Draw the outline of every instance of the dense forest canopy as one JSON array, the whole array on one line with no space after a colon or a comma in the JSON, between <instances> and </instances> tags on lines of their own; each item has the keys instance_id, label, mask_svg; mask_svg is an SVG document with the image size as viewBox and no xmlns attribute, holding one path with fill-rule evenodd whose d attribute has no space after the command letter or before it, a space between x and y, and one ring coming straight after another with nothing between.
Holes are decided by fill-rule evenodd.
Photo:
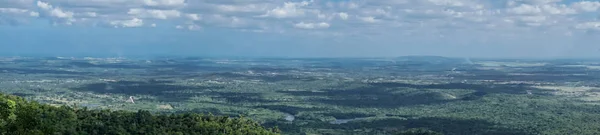
<instances>
[{"instance_id":1,"label":"dense forest canopy","mask_svg":"<svg viewBox=\"0 0 600 135\"><path fill-rule=\"evenodd\" d=\"M122 135L133 134L158 135L166 135L217 134L230 135L234 134L241 135L272 135L281 134L277 128L269 129L263 127L257 123L244 118L232 118L220 116L205 115L190 113L163 115L159 115L153 114L148 111L129 112L125 111L95 110L81 109L65 106L57 107L36 103L38 102L27 101L20 97L0 94L0 135L45 135L56 134L71 135L118 134Z\"/></svg>"}]
</instances>

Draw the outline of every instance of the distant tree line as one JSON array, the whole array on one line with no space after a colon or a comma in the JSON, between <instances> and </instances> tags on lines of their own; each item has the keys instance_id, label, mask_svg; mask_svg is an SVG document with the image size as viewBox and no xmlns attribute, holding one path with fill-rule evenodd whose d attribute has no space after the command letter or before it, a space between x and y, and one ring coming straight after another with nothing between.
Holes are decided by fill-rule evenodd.
<instances>
[{"instance_id":1,"label":"distant tree line","mask_svg":"<svg viewBox=\"0 0 600 135\"><path fill-rule=\"evenodd\" d=\"M62 106L58 107L41 104L31 101L27 101L20 97L16 96L0 94L0 135L51 135L55 134L68 135L95 135L100 134L117 135L135 135L139 134L148 135L193 135L200 134L223 135L275 135L280 134L279 128L265 128L257 123L242 117L238 118L231 118L224 116L216 116L191 113L161 115L141 110L136 112L101 110L88 110L87 108L79 109L75 107Z\"/></svg>"}]
</instances>

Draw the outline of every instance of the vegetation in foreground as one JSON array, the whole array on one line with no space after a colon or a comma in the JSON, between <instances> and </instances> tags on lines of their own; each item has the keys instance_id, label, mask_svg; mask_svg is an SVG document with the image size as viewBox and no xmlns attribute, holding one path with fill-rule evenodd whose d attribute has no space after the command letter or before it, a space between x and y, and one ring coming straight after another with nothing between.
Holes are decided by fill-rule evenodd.
<instances>
[{"instance_id":1,"label":"vegetation in foreground","mask_svg":"<svg viewBox=\"0 0 600 135\"><path fill-rule=\"evenodd\" d=\"M63 106L57 107L27 101L20 97L0 94L0 135L45 135L56 134L71 135L78 134L83 135L106 134L118 134L122 135L133 134L158 135L206 134L241 135L274 135L279 133L278 128L270 129L264 128L257 123L244 118L234 118L215 116L206 116L198 114L186 113L188 114L154 115L147 111L129 112L124 111L94 110L80 109Z\"/></svg>"}]
</instances>

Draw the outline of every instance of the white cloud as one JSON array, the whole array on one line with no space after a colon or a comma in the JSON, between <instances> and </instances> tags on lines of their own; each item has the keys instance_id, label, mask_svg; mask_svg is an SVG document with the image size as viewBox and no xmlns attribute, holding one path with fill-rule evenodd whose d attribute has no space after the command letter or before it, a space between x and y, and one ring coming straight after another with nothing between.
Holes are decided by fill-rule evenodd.
<instances>
[{"instance_id":1,"label":"white cloud","mask_svg":"<svg viewBox=\"0 0 600 135\"><path fill-rule=\"evenodd\" d=\"M350 2L346 4L347 8L351 9L355 9L359 7L359 5L353 2Z\"/></svg>"},{"instance_id":2,"label":"white cloud","mask_svg":"<svg viewBox=\"0 0 600 135\"><path fill-rule=\"evenodd\" d=\"M39 13L37 12L31 11L29 14L30 16L35 17L39 17Z\"/></svg>"},{"instance_id":3,"label":"white cloud","mask_svg":"<svg viewBox=\"0 0 600 135\"><path fill-rule=\"evenodd\" d=\"M338 12L339 17L343 20L347 20L349 16L347 13L343 12L339 13Z\"/></svg>"},{"instance_id":4,"label":"white cloud","mask_svg":"<svg viewBox=\"0 0 600 135\"><path fill-rule=\"evenodd\" d=\"M311 23L299 22L301 23L296 23L294 26L294 27L302 29L318 29L329 28L330 26L331 25L325 22L317 23Z\"/></svg>"},{"instance_id":5,"label":"white cloud","mask_svg":"<svg viewBox=\"0 0 600 135\"><path fill-rule=\"evenodd\" d=\"M33 17L38 17L39 15L39 13L34 11L26 10L28 9L12 8L0 8L0 22L10 21L15 22L16 20L23 21L24 18ZM2 16L13 17L11 18L5 18Z\"/></svg>"},{"instance_id":6,"label":"white cloud","mask_svg":"<svg viewBox=\"0 0 600 135\"><path fill-rule=\"evenodd\" d=\"M484 29L487 33L520 34L524 31L537 32L553 30L557 33L567 33L567 29L575 36L584 30L597 29L588 22L596 20L600 2L591 0L582 0L575 2L567 2L563 0L413 0L385 0L375 1L365 0L329 1L307 0L283 1L267 0L95 0L0 0L0 23L7 24L29 21L33 19L42 19L59 24L106 24L119 27L132 27L153 26L178 27L186 30L215 27L222 27L250 31L272 32L291 31L299 29L323 29L322 32L341 33L351 33L357 35L384 35L383 31L389 31L393 29L406 35L419 35L438 34L442 32L453 33L460 31L467 33L476 33ZM333 24L336 29L327 29Z\"/></svg>"},{"instance_id":7,"label":"white cloud","mask_svg":"<svg viewBox=\"0 0 600 135\"><path fill-rule=\"evenodd\" d=\"M52 8L52 6L47 3L41 1L37 1L37 6L42 9L47 10L51 10Z\"/></svg>"},{"instance_id":8,"label":"white cloud","mask_svg":"<svg viewBox=\"0 0 600 135\"><path fill-rule=\"evenodd\" d=\"M162 10L144 9L136 8L134 9L130 9L128 13L130 15L132 15L141 18L145 18L164 19L177 18L181 16L181 12L180 12L176 10Z\"/></svg>"},{"instance_id":9,"label":"white cloud","mask_svg":"<svg viewBox=\"0 0 600 135\"><path fill-rule=\"evenodd\" d=\"M34 2L30 0L7 0L3 1L0 1L0 25L8 24L11 25L20 25L29 22L28 20L31 18L40 16L38 12L32 10L31 7L32 7Z\"/></svg>"},{"instance_id":10,"label":"white cloud","mask_svg":"<svg viewBox=\"0 0 600 135\"><path fill-rule=\"evenodd\" d=\"M566 6L567 5L544 5L543 4L542 9L549 14L561 15L570 14L576 14L577 12L576 10Z\"/></svg>"},{"instance_id":11,"label":"white cloud","mask_svg":"<svg viewBox=\"0 0 600 135\"><path fill-rule=\"evenodd\" d=\"M317 16L318 19L327 19L328 17L329 16L324 14L318 13Z\"/></svg>"},{"instance_id":12,"label":"white cloud","mask_svg":"<svg viewBox=\"0 0 600 135\"><path fill-rule=\"evenodd\" d=\"M185 0L143 0L144 4L148 5L149 6L184 6L185 4Z\"/></svg>"},{"instance_id":13,"label":"white cloud","mask_svg":"<svg viewBox=\"0 0 600 135\"><path fill-rule=\"evenodd\" d=\"M191 20L196 21L201 19L201 17L197 14L186 14L186 17Z\"/></svg>"},{"instance_id":14,"label":"white cloud","mask_svg":"<svg viewBox=\"0 0 600 135\"><path fill-rule=\"evenodd\" d=\"M198 25L194 24L189 24L191 25L184 25L186 26L182 25L178 25L174 27L177 29L181 29L190 30L199 30L202 28Z\"/></svg>"},{"instance_id":15,"label":"white cloud","mask_svg":"<svg viewBox=\"0 0 600 135\"><path fill-rule=\"evenodd\" d=\"M71 24L77 20L74 18L74 14L76 13L70 11L66 11L59 7L50 5L50 4L45 2L39 1L37 1L36 5L41 9L42 13L44 13L46 16L47 17L54 21L55 24L60 23L68 25L73 25ZM36 14L34 13L33 13L34 15ZM38 15L39 17L39 12Z\"/></svg>"},{"instance_id":16,"label":"white cloud","mask_svg":"<svg viewBox=\"0 0 600 135\"><path fill-rule=\"evenodd\" d=\"M540 5L555 3L563 1L561 0L510 0L513 2L518 2L531 4Z\"/></svg>"},{"instance_id":17,"label":"white cloud","mask_svg":"<svg viewBox=\"0 0 600 135\"><path fill-rule=\"evenodd\" d=\"M379 22L379 20L378 19L374 19L376 18L372 16L369 16L365 17L359 17L361 21L362 20L363 22L374 23Z\"/></svg>"},{"instance_id":18,"label":"white cloud","mask_svg":"<svg viewBox=\"0 0 600 135\"><path fill-rule=\"evenodd\" d=\"M307 6L313 2L313 1L307 2L309 1L304 1L302 2L285 2L283 6L281 7L276 7L276 8L269 11L264 15L263 16L269 17L282 18L286 18L295 17L304 16L307 9L301 8Z\"/></svg>"},{"instance_id":19,"label":"white cloud","mask_svg":"<svg viewBox=\"0 0 600 135\"><path fill-rule=\"evenodd\" d=\"M246 5L216 5L216 7L219 11L226 12L257 12L266 10L266 6L262 5L254 4L250 4Z\"/></svg>"},{"instance_id":20,"label":"white cloud","mask_svg":"<svg viewBox=\"0 0 600 135\"><path fill-rule=\"evenodd\" d=\"M523 4L521 5L510 9L507 11L516 14L541 14L543 12L541 8L537 6L527 4Z\"/></svg>"},{"instance_id":21,"label":"white cloud","mask_svg":"<svg viewBox=\"0 0 600 135\"><path fill-rule=\"evenodd\" d=\"M548 42L562 38L579 38L586 34L600 34L598 13L600 6L599 0L447 0L348 0L338 1L316 0L294 0L290 1L270 0L0 0L0 25L22 25L32 21L48 21L52 24L69 25L76 25L80 27L105 26L122 28L139 27L150 29L169 28L187 31L194 30L209 32L220 30L231 32L239 31L263 33L276 33L282 35L300 35L304 37L318 36L341 41L358 41L366 39L374 44L386 44L385 41L404 41L402 42L387 42L392 46L411 44L465 44L495 46L491 44L500 44L508 46L532 46L536 44L547 45L542 43L524 43L546 38ZM521 44L513 44L508 42L524 42ZM365 44L370 42L353 43L350 44Z\"/></svg>"},{"instance_id":22,"label":"white cloud","mask_svg":"<svg viewBox=\"0 0 600 135\"><path fill-rule=\"evenodd\" d=\"M517 5L508 9L507 9L509 13L525 15L536 15L543 14L558 15L562 15L575 14L577 13L576 9L573 9L572 7L562 4L554 4L553 2L549 1L540 1L531 3L538 3L536 4L523 4ZM553 4L548 4L548 3L552 3Z\"/></svg>"},{"instance_id":23,"label":"white cloud","mask_svg":"<svg viewBox=\"0 0 600 135\"><path fill-rule=\"evenodd\" d=\"M596 1L582 1L580 2L575 3L574 2L573 7L576 9L587 12L593 12L597 11L600 7L600 2Z\"/></svg>"},{"instance_id":24,"label":"white cloud","mask_svg":"<svg viewBox=\"0 0 600 135\"><path fill-rule=\"evenodd\" d=\"M64 11L60 8L58 7L54 7L51 5L47 3L39 1L37 1L37 6L46 12L52 17L61 18L73 18L74 13L69 11Z\"/></svg>"},{"instance_id":25,"label":"white cloud","mask_svg":"<svg viewBox=\"0 0 600 135\"><path fill-rule=\"evenodd\" d=\"M142 19L136 18L134 18L130 20L119 20L111 21L110 24L111 25L118 28L119 27L140 27L144 25L144 21Z\"/></svg>"},{"instance_id":26,"label":"white cloud","mask_svg":"<svg viewBox=\"0 0 600 135\"><path fill-rule=\"evenodd\" d=\"M481 9L485 7L481 4L474 2L476 1L468 0L425 0L432 3L435 5L439 6L456 7L461 7L475 9Z\"/></svg>"},{"instance_id":27,"label":"white cloud","mask_svg":"<svg viewBox=\"0 0 600 135\"><path fill-rule=\"evenodd\" d=\"M93 12L85 12L84 14L89 17L97 17L97 13Z\"/></svg>"},{"instance_id":28,"label":"white cloud","mask_svg":"<svg viewBox=\"0 0 600 135\"><path fill-rule=\"evenodd\" d=\"M600 32L600 22L586 22L578 24L574 27L577 29L592 30L599 30Z\"/></svg>"},{"instance_id":29,"label":"white cloud","mask_svg":"<svg viewBox=\"0 0 600 135\"><path fill-rule=\"evenodd\" d=\"M59 8L55 8L51 10L50 11L50 15L55 17L62 18L72 18L74 14L73 12L65 11L64 11Z\"/></svg>"},{"instance_id":30,"label":"white cloud","mask_svg":"<svg viewBox=\"0 0 600 135\"><path fill-rule=\"evenodd\" d=\"M531 23L541 23L547 20L547 17L545 16L523 16L518 18L520 19L520 20L524 22Z\"/></svg>"},{"instance_id":31,"label":"white cloud","mask_svg":"<svg viewBox=\"0 0 600 135\"><path fill-rule=\"evenodd\" d=\"M216 26L220 27L237 28L245 27L249 25L251 23L247 22L250 20L248 20L234 16L229 16L218 14L215 14L211 15L207 15L203 16L202 21L194 24L204 24Z\"/></svg>"},{"instance_id":32,"label":"white cloud","mask_svg":"<svg viewBox=\"0 0 600 135\"><path fill-rule=\"evenodd\" d=\"M0 8L0 13L11 13L16 14L27 13L28 11L29 10L14 8Z\"/></svg>"},{"instance_id":33,"label":"white cloud","mask_svg":"<svg viewBox=\"0 0 600 135\"><path fill-rule=\"evenodd\" d=\"M202 28L198 25L188 25L187 29L190 30L198 30Z\"/></svg>"}]
</instances>

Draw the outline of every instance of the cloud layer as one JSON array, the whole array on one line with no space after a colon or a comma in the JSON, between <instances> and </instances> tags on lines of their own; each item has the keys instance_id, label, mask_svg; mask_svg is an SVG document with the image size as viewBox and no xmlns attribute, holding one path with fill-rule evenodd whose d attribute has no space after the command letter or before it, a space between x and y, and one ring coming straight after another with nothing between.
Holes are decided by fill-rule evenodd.
<instances>
[{"instance_id":1,"label":"cloud layer","mask_svg":"<svg viewBox=\"0 0 600 135\"><path fill-rule=\"evenodd\" d=\"M54 25L74 26L78 25L94 27L124 28L143 27L151 28L156 27L169 27L174 29L191 30L201 30L205 28L230 28L242 31L265 32L282 32L345 36L369 36L385 34L406 35L425 35L448 36L459 34L506 36L517 33L544 34L549 34L569 36L576 34L594 33L600 31L600 2L591 0L409 0L353 0L341 1L307 0L303 1L255 0L0 0L0 25L26 25L33 20L46 20Z\"/></svg>"}]
</instances>

